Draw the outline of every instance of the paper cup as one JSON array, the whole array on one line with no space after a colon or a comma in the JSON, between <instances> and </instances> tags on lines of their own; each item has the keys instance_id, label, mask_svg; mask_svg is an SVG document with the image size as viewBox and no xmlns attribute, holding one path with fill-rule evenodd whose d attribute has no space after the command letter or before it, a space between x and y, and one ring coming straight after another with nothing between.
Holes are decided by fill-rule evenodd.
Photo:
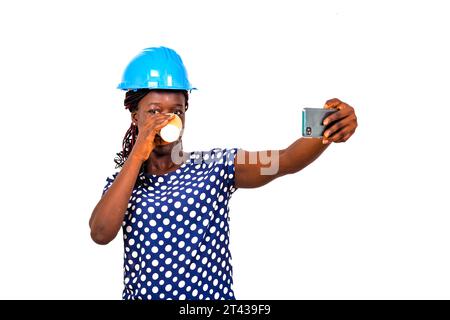
<instances>
[{"instance_id":1,"label":"paper cup","mask_svg":"<svg viewBox=\"0 0 450 320\"><path fill-rule=\"evenodd\" d=\"M173 118L170 120L168 124L161 129L159 134L163 140L170 143L176 141L179 137L181 133L182 127L182 122L181 118L177 115L175 114Z\"/></svg>"}]
</instances>

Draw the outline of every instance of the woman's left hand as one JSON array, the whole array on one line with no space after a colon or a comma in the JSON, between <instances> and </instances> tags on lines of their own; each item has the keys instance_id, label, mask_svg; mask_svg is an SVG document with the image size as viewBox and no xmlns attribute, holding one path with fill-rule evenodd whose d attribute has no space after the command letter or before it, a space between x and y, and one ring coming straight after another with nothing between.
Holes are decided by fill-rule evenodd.
<instances>
[{"instance_id":1,"label":"woman's left hand","mask_svg":"<svg viewBox=\"0 0 450 320\"><path fill-rule=\"evenodd\" d=\"M327 109L335 108L339 110L330 115L324 119L323 123L326 127L326 130L324 132L323 143L328 144L332 142L345 142L352 136L355 131L357 127L357 118L355 113L354 108L338 99L334 98L326 101L324 108Z\"/></svg>"}]
</instances>

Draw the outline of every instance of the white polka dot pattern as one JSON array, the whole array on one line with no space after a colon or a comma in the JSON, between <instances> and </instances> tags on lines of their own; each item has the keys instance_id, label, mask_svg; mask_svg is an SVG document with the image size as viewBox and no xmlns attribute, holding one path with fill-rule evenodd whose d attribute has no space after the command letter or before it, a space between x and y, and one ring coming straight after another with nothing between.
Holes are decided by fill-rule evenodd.
<instances>
[{"instance_id":1,"label":"white polka dot pattern","mask_svg":"<svg viewBox=\"0 0 450 320\"><path fill-rule=\"evenodd\" d=\"M238 148L215 148L208 151L191 152L190 158L176 170L162 175L147 174L141 171L130 199L123 223L124 253L124 282L123 299L206 300L235 299L232 287L233 281L232 258L229 249L229 199L237 189L234 184L234 161ZM107 183L103 190L103 194L109 189L118 172L107 178Z\"/></svg>"}]
</instances>

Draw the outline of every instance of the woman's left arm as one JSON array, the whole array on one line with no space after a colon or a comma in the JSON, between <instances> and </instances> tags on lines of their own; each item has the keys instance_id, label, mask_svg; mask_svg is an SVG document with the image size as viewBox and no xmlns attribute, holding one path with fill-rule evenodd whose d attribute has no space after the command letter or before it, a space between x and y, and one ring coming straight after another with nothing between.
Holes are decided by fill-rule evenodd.
<instances>
[{"instance_id":1,"label":"woman's left arm","mask_svg":"<svg viewBox=\"0 0 450 320\"><path fill-rule=\"evenodd\" d=\"M357 127L357 118L353 107L337 99L331 99L326 102L324 108L328 109L335 108L339 110L325 118L323 123L326 127L323 139L311 138L300 138L285 149L279 150L272 150L251 152L239 149L234 161L235 167L235 184L236 188L255 188L260 187L275 179L284 175L298 172L307 166L320 156L325 149L333 142L339 143L347 141L353 134Z\"/></svg>"}]
</instances>

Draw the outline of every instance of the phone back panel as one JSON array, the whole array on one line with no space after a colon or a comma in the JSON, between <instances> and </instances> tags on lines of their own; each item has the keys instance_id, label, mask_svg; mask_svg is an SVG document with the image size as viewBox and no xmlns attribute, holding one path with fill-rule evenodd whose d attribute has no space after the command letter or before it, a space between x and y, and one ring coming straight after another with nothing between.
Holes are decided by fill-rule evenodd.
<instances>
[{"instance_id":1,"label":"phone back panel","mask_svg":"<svg viewBox=\"0 0 450 320\"><path fill-rule=\"evenodd\" d=\"M318 138L322 138L326 127L322 123L325 118L329 115L337 111L337 109L308 108L303 108L302 115L302 136L307 137Z\"/></svg>"}]
</instances>

